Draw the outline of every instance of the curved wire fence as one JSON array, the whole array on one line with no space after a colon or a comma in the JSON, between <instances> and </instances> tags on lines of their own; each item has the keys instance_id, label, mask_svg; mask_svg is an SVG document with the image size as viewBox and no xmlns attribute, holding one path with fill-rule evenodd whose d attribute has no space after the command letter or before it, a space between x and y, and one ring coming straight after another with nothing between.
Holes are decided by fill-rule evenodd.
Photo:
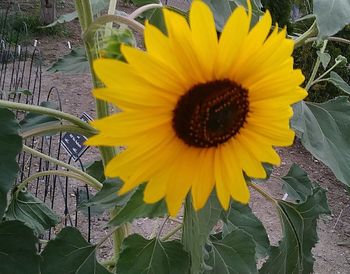
<instances>
[{"instance_id":1,"label":"curved wire fence","mask_svg":"<svg viewBox=\"0 0 350 274\"><path fill-rule=\"evenodd\" d=\"M55 86L47 90L43 90L42 86L43 68L43 61L41 52L37 45L38 44L35 39L32 44L21 45L21 39L27 35L25 23L20 30L12 28L9 18L19 12L14 4L9 4L6 8L0 7L0 99L21 103L36 105L40 105L44 102L48 102L57 109L62 110L62 105L59 91ZM28 190L42 201L61 217L60 224L43 235L40 236L44 239L50 239L61 227L68 226L73 226L78 228L86 237L89 242L91 239L91 213L89 207L84 213L78 212L77 208L82 201L88 199L91 194L88 186L84 185L69 178L55 175L38 177L37 179L29 184ZM79 158L77 159L61 148L62 140L64 135L61 133L55 135L27 138L24 142L24 144L51 157L76 166L84 170L85 163ZM47 161L24 152L19 155L18 160L20 171L17 182L18 183L31 176L33 173L60 169L60 167ZM21 111L16 111L16 115L19 120L23 119L28 113Z\"/></svg>"}]
</instances>

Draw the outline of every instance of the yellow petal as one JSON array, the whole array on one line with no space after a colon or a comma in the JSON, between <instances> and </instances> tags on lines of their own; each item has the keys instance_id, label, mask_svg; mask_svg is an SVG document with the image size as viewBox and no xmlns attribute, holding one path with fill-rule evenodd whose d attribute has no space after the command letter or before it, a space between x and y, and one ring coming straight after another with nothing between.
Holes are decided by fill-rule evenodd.
<instances>
[{"instance_id":1,"label":"yellow petal","mask_svg":"<svg viewBox=\"0 0 350 274\"><path fill-rule=\"evenodd\" d=\"M178 65L182 68L182 71L190 72L187 76L191 85L191 86L197 83L205 81L205 74L202 69L200 65L199 59L196 52L194 48L191 31L187 22L185 18L179 14L164 8L164 17L168 33L169 41L172 47L173 53L178 61Z\"/></svg>"},{"instance_id":2,"label":"yellow petal","mask_svg":"<svg viewBox=\"0 0 350 274\"><path fill-rule=\"evenodd\" d=\"M230 194L229 190L226 186L226 184L230 183L228 180L225 184L226 177L224 177L226 174L222 169L224 162L222 155L222 146L221 146L216 149L215 154L215 160L214 167L215 175L216 189L216 193L222 207L226 210L228 209L230 200Z\"/></svg>"},{"instance_id":3,"label":"yellow petal","mask_svg":"<svg viewBox=\"0 0 350 274\"><path fill-rule=\"evenodd\" d=\"M218 54L215 66L216 68L216 78L219 79L227 78L230 74L230 72L236 60L240 53L241 48L248 33L249 29L250 22L248 17L243 7L238 7L232 13L222 31L219 41L219 45Z\"/></svg>"},{"instance_id":4,"label":"yellow petal","mask_svg":"<svg viewBox=\"0 0 350 274\"><path fill-rule=\"evenodd\" d=\"M231 158L236 158L236 154L240 164L240 165L245 172L249 177L258 178L266 178L266 173L260 161L258 161L254 155L241 143L236 139L238 138L234 138L229 141L229 142L232 147L232 149L227 149L227 154L231 156Z\"/></svg>"},{"instance_id":5,"label":"yellow petal","mask_svg":"<svg viewBox=\"0 0 350 274\"><path fill-rule=\"evenodd\" d=\"M175 216L180 209L183 202L193 183L200 174L194 170L193 164L197 162L199 157L199 150L191 148L185 148L177 155L182 155L181 159L174 160L174 162L171 166L169 180L167 183L167 188L166 201L170 216Z\"/></svg>"},{"instance_id":6,"label":"yellow petal","mask_svg":"<svg viewBox=\"0 0 350 274\"><path fill-rule=\"evenodd\" d=\"M243 174L239 159L240 155L237 155L230 143L225 143L222 147L220 155L221 161L221 168L222 178L225 183L228 190L233 199L244 204L248 203L250 197L248 188L245 180Z\"/></svg>"},{"instance_id":7,"label":"yellow petal","mask_svg":"<svg viewBox=\"0 0 350 274\"><path fill-rule=\"evenodd\" d=\"M126 45L121 45L121 51L128 62L135 72L141 75L155 86L163 88L165 87L167 91L177 95L184 93L187 89L188 85L185 80L180 78L180 74L175 70L158 59L145 52Z\"/></svg>"},{"instance_id":8,"label":"yellow petal","mask_svg":"<svg viewBox=\"0 0 350 274\"><path fill-rule=\"evenodd\" d=\"M197 172L198 173L193 181L192 189L191 190L193 201L193 206L195 210L198 210L205 206L209 196L213 190L215 184L214 169L214 165L215 149L205 149L201 151L197 164L197 168L195 168L193 172Z\"/></svg>"},{"instance_id":9,"label":"yellow petal","mask_svg":"<svg viewBox=\"0 0 350 274\"><path fill-rule=\"evenodd\" d=\"M190 12L190 23L192 34L194 48L196 53L197 53L199 62L205 75L205 79L208 81L214 79L214 66L218 48L217 34L214 19L212 13L207 5L200 1L193 1Z\"/></svg>"}]
</instances>

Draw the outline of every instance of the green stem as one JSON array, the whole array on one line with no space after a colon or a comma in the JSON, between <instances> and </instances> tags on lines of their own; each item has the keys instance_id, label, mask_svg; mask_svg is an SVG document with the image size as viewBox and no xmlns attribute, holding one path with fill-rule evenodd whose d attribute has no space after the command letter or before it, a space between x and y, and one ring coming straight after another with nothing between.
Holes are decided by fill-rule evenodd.
<instances>
[{"instance_id":1,"label":"green stem","mask_svg":"<svg viewBox=\"0 0 350 274\"><path fill-rule=\"evenodd\" d=\"M68 177L83 181L84 182L87 184L91 183L88 181L83 177L82 176L72 172L56 170L48 170L50 171L45 171L36 173L27 178L20 183L17 187L16 193L17 193L23 189L25 187L32 181L37 178L46 176L55 175L61 176L64 177Z\"/></svg>"},{"instance_id":2,"label":"green stem","mask_svg":"<svg viewBox=\"0 0 350 274\"><path fill-rule=\"evenodd\" d=\"M268 193L262 188L256 184L251 182L247 182L247 184L253 188L269 201L274 204L278 203L277 202L277 200L272 196Z\"/></svg>"},{"instance_id":3,"label":"green stem","mask_svg":"<svg viewBox=\"0 0 350 274\"><path fill-rule=\"evenodd\" d=\"M82 135L86 137L90 137L96 134L97 132L96 130L92 131L84 129L81 128L75 125L69 125L53 123L51 124L52 123L49 124L40 126L40 127L21 132L21 135L24 139L36 136L53 135L57 133L62 132L76 133Z\"/></svg>"},{"instance_id":4,"label":"green stem","mask_svg":"<svg viewBox=\"0 0 350 274\"><path fill-rule=\"evenodd\" d=\"M62 119L70 122L78 126L83 129L85 129L89 131L95 131L95 129L87 123L86 123L80 119L70 114L60 111L44 107L13 102L4 100L0 100L0 107L13 109L20 110L28 111L47 115Z\"/></svg>"},{"instance_id":5,"label":"green stem","mask_svg":"<svg viewBox=\"0 0 350 274\"><path fill-rule=\"evenodd\" d=\"M109 6L108 9L108 13L109 15L113 15L114 14L116 10L117 0L110 0ZM111 31L113 26L113 22L109 22L111 23L106 24L105 31L105 37L107 37L111 35L112 33Z\"/></svg>"},{"instance_id":6,"label":"green stem","mask_svg":"<svg viewBox=\"0 0 350 274\"><path fill-rule=\"evenodd\" d=\"M310 77L307 83L305 88L307 92L310 89L318 71L319 67L321 63L321 59L319 56L316 61L315 65L313 69ZM327 45L327 41L326 39L323 43L323 45L320 51L322 53L324 53L325 50Z\"/></svg>"},{"instance_id":7,"label":"green stem","mask_svg":"<svg viewBox=\"0 0 350 274\"><path fill-rule=\"evenodd\" d=\"M185 251L189 252L191 259L191 265L190 274L199 274L201 270L203 261L203 251L204 245L193 240L200 234L199 220L197 214L194 210L192 205L191 196L192 195L188 194L185 202L184 211L184 218L182 240Z\"/></svg>"},{"instance_id":8,"label":"green stem","mask_svg":"<svg viewBox=\"0 0 350 274\"><path fill-rule=\"evenodd\" d=\"M317 81L321 80L324 77L329 73L337 66L343 61L339 61L334 64L334 65L321 75L315 80L313 81L312 85Z\"/></svg>"},{"instance_id":9,"label":"green stem","mask_svg":"<svg viewBox=\"0 0 350 274\"><path fill-rule=\"evenodd\" d=\"M295 49L301 46L306 43L306 40L317 33L317 27L316 20L315 20L309 29L304 33L296 39L295 40L294 45L294 49Z\"/></svg>"},{"instance_id":10,"label":"green stem","mask_svg":"<svg viewBox=\"0 0 350 274\"><path fill-rule=\"evenodd\" d=\"M79 175L84 178L86 183L90 186L98 190L102 189L102 184L97 180L93 177L84 172L77 168L66 163L51 157L47 155L37 151L25 145L23 145L23 151L27 152L28 153L41 158L59 166L64 167L73 172Z\"/></svg>"},{"instance_id":11,"label":"green stem","mask_svg":"<svg viewBox=\"0 0 350 274\"><path fill-rule=\"evenodd\" d=\"M348 44L350 45L350 40L344 38L338 37L327 37L327 40L330 41L343 43ZM306 43L308 43L316 41L320 38L317 37L310 37L312 38L308 38L305 42Z\"/></svg>"},{"instance_id":12,"label":"green stem","mask_svg":"<svg viewBox=\"0 0 350 274\"><path fill-rule=\"evenodd\" d=\"M102 87L99 81L93 69L93 62L97 57L97 52L95 46L94 37L90 35L83 35L84 44L90 68L92 80L94 88ZM80 13L79 18L82 28L83 33L86 33L88 29L91 29L93 24L93 15L91 9L91 5L89 0L75 0L81 2L82 9L77 11ZM121 248L121 244L128 233L128 223L117 228L113 233L113 237L114 255L116 262L117 262ZM100 119L109 116L109 108L107 102L97 99L95 100L96 106L96 115L98 119ZM108 165L107 164L116 154L115 148L111 147L107 147L99 146L101 156L104 166ZM118 212L119 208L115 206L115 209L111 213L113 218L114 213Z\"/></svg>"}]
</instances>

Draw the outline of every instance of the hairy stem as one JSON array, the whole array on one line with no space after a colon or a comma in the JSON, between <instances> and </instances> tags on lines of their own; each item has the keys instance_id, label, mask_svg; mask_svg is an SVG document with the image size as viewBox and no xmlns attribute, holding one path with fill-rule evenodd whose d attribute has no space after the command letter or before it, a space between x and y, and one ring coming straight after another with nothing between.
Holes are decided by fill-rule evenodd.
<instances>
[{"instance_id":1,"label":"hairy stem","mask_svg":"<svg viewBox=\"0 0 350 274\"><path fill-rule=\"evenodd\" d=\"M25 187L32 181L37 178L46 176L55 175L60 176L73 178L78 180L82 181L87 184L89 184L91 183L82 176L73 172L56 170L48 170L50 171L45 171L36 173L27 178L20 183L17 187L16 193L17 193L23 189Z\"/></svg>"},{"instance_id":2,"label":"hairy stem","mask_svg":"<svg viewBox=\"0 0 350 274\"><path fill-rule=\"evenodd\" d=\"M12 109L28 111L36 113L43 114L65 120L70 122L78 126L83 129L85 129L89 131L96 131L94 128L77 117L67 113L60 111L44 107L13 102L8 101L4 100L0 100L0 107L3 107Z\"/></svg>"},{"instance_id":3,"label":"hairy stem","mask_svg":"<svg viewBox=\"0 0 350 274\"><path fill-rule=\"evenodd\" d=\"M321 63L321 59L322 58L318 57L315 64L310 77L307 83L305 88L307 92L310 89L318 71L319 67ZM324 53L327 45L327 41L326 39L323 43L323 45L320 51L322 53Z\"/></svg>"},{"instance_id":4,"label":"hairy stem","mask_svg":"<svg viewBox=\"0 0 350 274\"><path fill-rule=\"evenodd\" d=\"M265 199L271 202L271 203L276 204L277 200L273 197L262 188L256 184L251 182L247 182L247 184L253 188L265 198L267 198Z\"/></svg>"},{"instance_id":5,"label":"hairy stem","mask_svg":"<svg viewBox=\"0 0 350 274\"><path fill-rule=\"evenodd\" d=\"M23 145L23 151L24 151L35 156L39 157L43 159L59 166L64 167L73 172L79 175L84 178L86 183L90 186L98 190L102 189L102 184L97 180L93 177L84 172L77 168L66 163L51 157L47 155L33 149L25 145Z\"/></svg>"},{"instance_id":6,"label":"hairy stem","mask_svg":"<svg viewBox=\"0 0 350 274\"><path fill-rule=\"evenodd\" d=\"M144 12L151 9L160 8L164 6L160 3L161 4L149 4L142 6L141 7L137 9L128 16L128 18L133 19L137 18L139 16Z\"/></svg>"}]
</instances>

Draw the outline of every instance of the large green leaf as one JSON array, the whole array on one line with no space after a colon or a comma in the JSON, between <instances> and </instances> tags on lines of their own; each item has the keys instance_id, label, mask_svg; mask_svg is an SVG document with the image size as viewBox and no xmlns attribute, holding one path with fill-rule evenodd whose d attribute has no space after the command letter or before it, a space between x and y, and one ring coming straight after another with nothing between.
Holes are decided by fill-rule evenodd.
<instances>
[{"instance_id":1,"label":"large green leaf","mask_svg":"<svg viewBox=\"0 0 350 274\"><path fill-rule=\"evenodd\" d=\"M100 52L102 57L104 58L108 58L121 60L125 61L121 52L120 48L122 44L128 45L134 47L136 47L136 41L135 37L133 33L129 28L125 26L126 27L121 27L117 29L112 29L112 34L104 39L104 44L103 48Z\"/></svg>"},{"instance_id":2,"label":"large green leaf","mask_svg":"<svg viewBox=\"0 0 350 274\"><path fill-rule=\"evenodd\" d=\"M221 32L227 20L231 14L232 10L230 5L229 0L204 0L205 3L209 6L212 11L214 15L217 30Z\"/></svg>"},{"instance_id":3,"label":"large green leaf","mask_svg":"<svg viewBox=\"0 0 350 274\"><path fill-rule=\"evenodd\" d=\"M234 229L222 239L218 239L217 237L211 237L211 241L206 248L209 255L206 262L208 269L203 273L208 274L226 274L247 273L252 274L257 272L255 257L255 243L251 236L244 232L243 230L237 228Z\"/></svg>"},{"instance_id":4,"label":"large green leaf","mask_svg":"<svg viewBox=\"0 0 350 274\"><path fill-rule=\"evenodd\" d=\"M293 164L289 170L287 175L281 178L283 183L282 189L288 194L289 198L293 199L295 202L300 203L304 203L306 200L308 196L312 194L312 184L305 171L301 169L298 165L294 164Z\"/></svg>"},{"instance_id":5,"label":"large green leaf","mask_svg":"<svg viewBox=\"0 0 350 274\"><path fill-rule=\"evenodd\" d=\"M9 110L0 108L0 175L0 221L2 217L7 206L7 193L11 188L17 176L17 173L19 169L16 160L16 156L21 152L22 148L22 138L18 134L19 130L19 126L18 122L15 118L15 115Z\"/></svg>"},{"instance_id":6,"label":"large green leaf","mask_svg":"<svg viewBox=\"0 0 350 274\"><path fill-rule=\"evenodd\" d=\"M188 253L182 249L183 247L179 241L173 241L161 242L157 237L150 240L145 239L139 235L135 234L130 236L123 241L122 250L117 265L117 274L183 274L188 273L190 262Z\"/></svg>"},{"instance_id":7,"label":"large green leaf","mask_svg":"<svg viewBox=\"0 0 350 274\"><path fill-rule=\"evenodd\" d=\"M254 215L251 209L248 205L243 205L237 202L232 202L229 211L223 214L223 221L225 222L224 229L224 236L234 231L238 228L250 235L255 243L256 249L256 257L259 258L267 256L269 253L270 245L268 237L265 229L263 225L259 219Z\"/></svg>"},{"instance_id":8,"label":"large green leaf","mask_svg":"<svg viewBox=\"0 0 350 274\"><path fill-rule=\"evenodd\" d=\"M144 184L137 188L137 190L133 193L129 199L116 215L110 220L109 225L117 226L127 222L131 221L136 218L145 217L151 218L163 216L167 213L167 208L164 200L158 202L153 204L146 204L143 200L143 194L145 186Z\"/></svg>"},{"instance_id":9,"label":"large green leaf","mask_svg":"<svg viewBox=\"0 0 350 274\"><path fill-rule=\"evenodd\" d=\"M40 257L37 252L38 239L34 235L32 230L21 222L17 221L7 221L0 223L0 274L36 274L40 273Z\"/></svg>"},{"instance_id":10,"label":"large green leaf","mask_svg":"<svg viewBox=\"0 0 350 274\"><path fill-rule=\"evenodd\" d=\"M294 116L292 121L292 125L297 131L305 148L311 152L316 158L320 160L330 168L338 179L350 187L350 104L347 97L341 96L324 103L300 102L294 106Z\"/></svg>"},{"instance_id":11,"label":"large green leaf","mask_svg":"<svg viewBox=\"0 0 350 274\"><path fill-rule=\"evenodd\" d=\"M30 130L34 128L39 127L45 124L52 123L60 123L60 120L55 117L43 114L36 113L32 112L30 112L26 114L26 115L20 122L21 127L21 131L25 131ZM60 109L59 108L56 103L47 101L44 101L40 103L40 107L44 107L56 110Z\"/></svg>"},{"instance_id":12,"label":"large green leaf","mask_svg":"<svg viewBox=\"0 0 350 274\"><path fill-rule=\"evenodd\" d=\"M252 5L252 17L251 26L253 26L258 22L260 18L263 14L262 9L263 5L261 0L250 0L250 1ZM229 2L232 10L233 10L238 6L243 6L247 8L245 9L249 8L247 6L247 1L245 0L230 0Z\"/></svg>"},{"instance_id":13,"label":"large green leaf","mask_svg":"<svg viewBox=\"0 0 350 274\"><path fill-rule=\"evenodd\" d=\"M97 160L87 165L85 169L88 174L96 179L101 182L104 182L106 178L105 177L104 172L104 168L102 160Z\"/></svg>"},{"instance_id":14,"label":"large green leaf","mask_svg":"<svg viewBox=\"0 0 350 274\"><path fill-rule=\"evenodd\" d=\"M283 231L283 237L278 247L272 247L270 257L260 270L260 274L268 273L289 274L312 273L314 259L311 251L317 242L318 238L316 228L317 224L317 220L320 214L328 214L330 213L327 202L325 191L319 187L315 187L312 194L303 204L295 204L285 201L279 200L277 206L278 211L282 225Z\"/></svg>"},{"instance_id":15,"label":"large green leaf","mask_svg":"<svg viewBox=\"0 0 350 274\"><path fill-rule=\"evenodd\" d=\"M78 18L78 14L77 11L75 11L73 12L61 15L57 20L50 24L44 27L44 28L51 27L55 26L55 25L73 21L73 20ZM90 0L92 6L92 10L94 15L100 12L104 9L108 7L109 0Z\"/></svg>"},{"instance_id":16,"label":"large green leaf","mask_svg":"<svg viewBox=\"0 0 350 274\"><path fill-rule=\"evenodd\" d=\"M350 2L347 0L313 0L313 11L316 16L316 20L319 31L319 37L327 37L337 33L339 31L345 26L350 23Z\"/></svg>"},{"instance_id":17,"label":"large green leaf","mask_svg":"<svg viewBox=\"0 0 350 274\"><path fill-rule=\"evenodd\" d=\"M326 80L330 82L339 89L344 92L350 95L350 85L343 80L336 72L332 71L330 74L330 77L326 79Z\"/></svg>"},{"instance_id":18,"label":"large green leaf","mask_svg":"<svg viewBox=\"0 0 350 274\"><path fill-rule=\"evenodd\" d=\"M61 58L48 69L48 71L53 72L59 72L59 71L67 73L86 73L90 71L90 69L88 61L86 56L85 49L82 47L78 47L80 48L73 49L70 53L66 55Z\"/></svg>"},{"instance_id":19,"label":"large green leaf","mask_svg":"<svg viewBox=\"0 0 350 274\"><path fill-rule=\"evenodd\" d=\"M59 223L60 219L57 215L40 200L29 193L25 190L18 192L18 195L14 194L5 215L6 219L13 220L18 220L23 222L35 231L37 235Z\"/></svg>"},{"instance_id":20,"label":"large green leaf","mask_svg":"<svg viewBox=\"0 0 350 274\"><path fill-rule=\"evenodd\" d=\"M60 274L64 273L75 274L109 274L110 272L97 262L96 255L96 246L88 243L77 229L72 227L66 227L58 234L54 240L49 241L42 254L43 261L41 267L41 274Z\"/></svg>"}]
</instances>

